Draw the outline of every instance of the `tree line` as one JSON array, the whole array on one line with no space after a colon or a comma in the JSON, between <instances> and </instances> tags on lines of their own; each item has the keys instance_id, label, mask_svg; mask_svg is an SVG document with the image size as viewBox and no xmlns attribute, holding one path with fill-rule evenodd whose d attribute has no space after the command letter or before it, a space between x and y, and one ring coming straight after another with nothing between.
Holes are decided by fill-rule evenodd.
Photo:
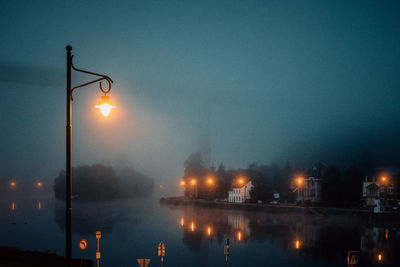
<instances>
[{"instance_id":1,"label":"tree line","mask_svg":"<svg viewBox=\"0 0 400 267\"><path fill-rule=\"evenodd\" d=\"M369 162L360 161L341 168L337 165L333 164L328 165L320 163L313 164L309 167L292 167L289 161L282 165L274 164L264 164L252 163L247 168L241 169L226 169L222 162L217 168L213 167L207 168L205 167L200 153L196 152L190 155L184 162L184 175L182 178L184 185L184 195L188 197L193 197L212 200L217 199L227 199L228 193L237 183L238 177L246 177L246 179L251 181L254 187L250 192L252 201L256 201L261 200L265 202L273 200L273 193L280 193L280 202L295 202L297 192L294 192L294 181L296 177L313 177L321 179L321 204L328 206L348 207L355 206L359 206L362 195L363 182L366 176L378 175L381 170L371 167ZM214 179L212 184L206 184L210 176ZM196 184L191 184L192 179L196 180Z\"/></svg>"}]
</instances>

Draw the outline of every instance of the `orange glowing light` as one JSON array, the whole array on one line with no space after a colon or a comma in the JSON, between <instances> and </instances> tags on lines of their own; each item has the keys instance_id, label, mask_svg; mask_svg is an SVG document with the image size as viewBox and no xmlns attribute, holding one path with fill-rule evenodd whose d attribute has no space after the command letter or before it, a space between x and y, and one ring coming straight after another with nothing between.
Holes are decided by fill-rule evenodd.
<instances>
[{"instance_id":1,"label":"orange glowing light","mask_svg":"<svg viewBox=\"0 0 400 267\"><path fill-rule=\"evenodd\" d=\"M191 223L191 231L193 232L195 229L195 225L193 221Z\"/></svg>"},{"instance_id":2,"label":"orange glowing light","mask_svg":"<svg viewBox=\"0 0 400 267\"><path fill-rule=\"evenodd\" d=\"M194 179L192 179L191 182L192 185L195 185L196 184L196 180Z\"/></svg>"},{"instance_id":3,"label":"orange glowing light","mask_svg":"<svg viewBox=\"0 0 400 267\"><path fill-rule=\"evenodd\" d=\"M237 237L238 241L241 241L242 237L242 235L240 231L237 233Z\"/></svg>"},{"instance_id":4,"label":"orange glowing light","mask_svg":"<svg viewBox=\"0 0 400 267\"><path fill-rule=\"evenodd\" d=\"M37 187L39 188L43 187L43 183L40 181L39 180L36 184Z\"/></svg>"},{"instance_id":5,"label":"orange glowing light","mask_svg":"<svg viewBox=\"0 0 400 267\"><path fill-rule=\"evenodd\" d=\"M207 183L210 185L214 184L214 179L210 177L210 178L207 179Z\"/></svg>"},{"instance_id":6,"label":"orange glowing light","mask_svg":"<svg viewBox=\"0 0 400 267\"><path fill-rule=\"evenodd\" d=\"M389 235L389 229L386 229L385 232L385 239L388 239Z\"/></svg>"},{"instance_id":7,"label":"orange glowing light","mask_svg":"<svg viewBox=\"0 0 400 267\"><path fill-rule=\"evenodd\" d=\"M296 249L299 249L301 245L300 241L298 240L296 240L295 245Z\"/></svg>"},{"instance_id":8,"label":"orange glowing light","mask_svg":"<svg viewBox=\"0 0 400 267\"><path fill-rule=\"evenodd\" d=\"M16 206L14 202L12 202L11 209L13 212L16 208Z\"/></svg>"},{"instance_id":9,"label":"orange glowing light","mask_svg":"<svg viewBox=\"0 0 400 267\"><path fill-rule=\"evenodd\" d=\"M301 177L300 177L298 179L297 177L297 182L300 186L303 182L303 178Z\"/></svg>"},{"instance_id":10,"label":"orange glowing light","mask_svg":"<svg viewBox=\"0 0 400 267\"><path fill-rule=\"evenodd\" d=\"M379 262L382 261L382 254L380 252L378 255L378 260Z\"/></svg>"},{"instance_id":11,"label":"orange glowing light","mask_svg":"<svg viewBox=\"0 0 400 267\"><path fill-rule=\"evenodd\" d=\"M238 180L239 184L243 184L244 182L245 181L241 178Z\"/></svg>"},{"instance_id":12,"label":"orange glowing light","mask_svg":"<svg viewBox=\"0 0 400 267\"><path fill-rule=\"evenodd\" d=\"M183 186L185 185L185 181L182 180L180 183L182 187Z\"/></svg>"},{"instance_id":13,"label":"orange glowing light","mask_svg":"<svg viewBox=\"0 0 400 267\"><path fill-rule=\"evenodd\" d=\"M102 96L100 101L96 106L96 108L99 108L101 112L105 117L109 115L112 109L113 109L117 106L112 105L110 101L108 96L104 95L105 96Z\"/></svg>"},{"instance_id":14,"label":"orange glowing light","mask_svg":"<svg viewBox=\"0 0 400 267\"><path fill-rule=\"evenodd\" d=\"M212 231L211 232L211 228L209 225L207 228L207 235L210 236Z\"/></svg>"},{"instance_id":15,"label":"orange glowing light","mask_svg":"<svg viewBox=\"0 0 400 267\"><path fill-rule=\"evenodd\" d=\"M11 189L12 188L16 188L16 182L15 181L11 181L10 184Z\"/></svg>"},{"instance_id":16,"label":"orange glowing light","mask_svg":"<svg viewBox=\"0 0 400 267\"><path fill-rule=\"evenodd\" d=\"M180 223L183 228L184 225L184 218L182 216Z\"/></svg>"},{"instance_id":17,"label":"orange glowing light","mask_svg":"<svg viewBox=\"0 0 400 267\"><path fill-rule=\"evenodd\" d=\"M41 210L41 202L39 200L38 205L38 210Z\"/></svg>"}]
</instances>

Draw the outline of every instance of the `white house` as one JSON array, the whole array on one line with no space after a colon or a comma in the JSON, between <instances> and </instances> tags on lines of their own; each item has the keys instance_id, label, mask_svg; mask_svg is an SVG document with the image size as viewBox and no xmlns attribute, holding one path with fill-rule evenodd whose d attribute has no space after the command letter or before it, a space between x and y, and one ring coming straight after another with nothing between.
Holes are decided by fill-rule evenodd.
<instances>
[{"instance_id":1,"label":"white house","mask_svg":"<svg viewBox=\"0 0 400 267\"><path fill-rule=\"evenodd\" d=\"M302 203L308 201L312 203L320 202L321 198L321 180L318 178L310 177L306 179L303 180L305 181L301 184L302 185L297 187L297 202L301 202Z\"/></svg>"},{"instance_id":2,"label":"white house","mask_svg":"<svg viewBox=\"0 0 400 267\"><path fill-rule=\"evenodd\" d=\"M239 203L243 203L247 200L251 198L250 195L250 191L253 187L253 186L250 180L248 183L243 186L239 188L233 188L233 190L228 192L228 202Z\"/></svg>"}]
</instances>

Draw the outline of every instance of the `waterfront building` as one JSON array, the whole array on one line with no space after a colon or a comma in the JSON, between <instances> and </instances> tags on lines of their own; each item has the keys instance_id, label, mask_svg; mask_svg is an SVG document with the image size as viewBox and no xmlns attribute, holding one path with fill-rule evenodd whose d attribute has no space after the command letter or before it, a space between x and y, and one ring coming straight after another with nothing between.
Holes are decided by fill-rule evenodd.
<instances>
[{"instance_id":1,"label":"waterfront building","mask_svg":"<svg viewBox=\"0 0 400 267\"><path fill-rule=\"evenodd\" d=\"M317 203L321 201L321 179L312 177L303 180L304 182L297 189L297 202L300 203L308 202L313 203Z\"/></svg>"},{"instance_id":2,"label":"waterfront building","mask_svg":"<svg viewBox=\"0 0 400 267\"><path fill-rule=\"evenodd\" d=\"M250 199L250 192L253 187L252 182L250 181L241 187L237 187L233 188L233 190L228 192L228 202L237 203L243 203Z\"/></svg>"},{"instance_id":3,"label":"waterfront building","mask_svg":"<svg viewBox=\"0 0 400 267\"><path fill-rule=\"evenodd\" d=\"M396 198L394 193L394 189L393 180L388 177L383 180L381 176L378 180L375 176L370 177L366 176L363 185L363 195L361 201L363 206L375 210L378 206L380 211L384 211L385 209L393 206L397 204L395 200Z\"/></svg>"}]
</instances>

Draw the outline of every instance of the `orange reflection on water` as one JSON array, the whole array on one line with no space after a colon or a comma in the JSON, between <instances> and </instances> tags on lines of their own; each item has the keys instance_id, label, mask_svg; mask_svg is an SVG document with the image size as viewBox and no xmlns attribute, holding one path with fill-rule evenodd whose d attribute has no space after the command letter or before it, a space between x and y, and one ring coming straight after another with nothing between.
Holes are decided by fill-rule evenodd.
<instances>
[{"instance_id":1,"label":"orange reflection on water","mask_svg":"<svg viewBox=\"0 0 400 267\"><path fill-rule=\"evenodd\" d=\"M193 232L195 229L195 225L193 221L191 223L191 231Z\"/></svg>"},{"instance_id":2,"label":"orange reflection on water","mask_svg":"<svg viewBox=\"0 0 400 267\"><path fill-rule=\"evenodd\" d=\"M382 255L380 252L378 255L378 261L381 262L382 260Z\"/></svg>"},{"instance_id":3,"label":"orange reflection on water","mask_svg":"<svg viewBox=\"0 0 400 267\"><path fill-rule=\"evenodd\" d=\"M11 206L11 210L14 211L16 208L15 202L12 202Z\"/></svg>"},{"instance_id":4,"label":"orange reflection on water","mask_svg":"<svg viewBox=\"0 0 400 267\"><path fill-rule=\"evenodd\" d=\"M295 244L296 249L299 249L301 245L300 241L298 239L297 241L296 239Z\"/></svg>"},{"instance_id":5,"label":"orange reflection on water","mask_svg":"<svg viewBox=\"0 0 400 267\"><path fill-rule=\"evenodd\" d=\"M211 232L211 228L209 225L207 228L207 235L210 236L212 231Z\"/></svg>"},{"instance_id":6,"label":"orange reflection on water","mask_svg":"<svg viewBox=\"0 0 400 267\"><path fill-rule=\"evenodd\" d=\"M238 241L241 241L242 237L242 233L240 231L237 233L237 237Z\"/></svg>"},{"instance_id":7,"label":"orange reflection on water","mask_svg":"<svg viewBox=\"0 0 400 267\"><path fill-rule=\"evenodd\" d=\"M41 202L39 200L38 205L38 210L41 210Z\"/></svg>"},{"instance_id":8,"label":"orange reflection on water","mask_svg":"<svg viewBox=\"0 0 400 267\"><path fill-rule=\"evenodd\" d=\"M182 217L180 221L181 226L183 227L184 225L184 218Z\"/></svg>"}]
</instances>

